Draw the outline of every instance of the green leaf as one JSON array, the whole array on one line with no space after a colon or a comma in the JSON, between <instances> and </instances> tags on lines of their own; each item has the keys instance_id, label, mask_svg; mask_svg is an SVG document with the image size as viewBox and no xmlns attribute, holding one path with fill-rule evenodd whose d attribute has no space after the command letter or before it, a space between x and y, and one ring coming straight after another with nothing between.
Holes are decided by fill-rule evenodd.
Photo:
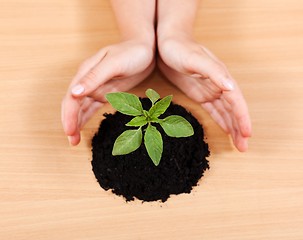
<instances>
[{"instance_id":1,"label":"green leaf","mask_svg":"<svg viewBox=\"0 0 303 240\"><path fill-rule=\"evenodd\" d=\"M147 118L149 118L149 115L148 111L144 110L143 111L143 115Z\"/></svg>"},{"instance_id":2,"label":"green leaf","mask_svg":"<svg viewBox=\"0 0 303 240\"><path fill-rule=\"evenodd\" d=\"M147 120L145 116L136 116L138 117L134 117L131 121L126 124L126 126L130 126L139 127L143 126L147 124Z\"/></svg>"},{"instance_id":3,"label":"green leaf","mask_svg":"<svg viewBox=\"0 0 303 240\"><path fill-rule=\"evenodd\" d=\"M112 151L112 155L122 155L130 153L134 151L139 148L142 142L142 131L140 127L139 129L135 130L127 130L122 133L116 140Z\"/></svg>"},{"instance_id":4,"label":"green leaf","mask_svg":"<svg viewBox=\"0 0 303 240\"><path fill-rule=\"evenodd\" d=\"M171 137L185 137L192 136L194 133L194 131L190 123L184 118L180 116L176 115L172 115L168 117L167 117L159 122L162 127L167 135Z\"/></svg>"},{"instance_id":5,"label":"green leaf","mask_svg":"<svg viewBox=\"0 0 303 240\"><path fill-rule=\"evenodd\" d=\"M166 111L170 104L172 99L172 95L170 95L165 97L156 103L150 108L149 112L149 116L152 118L156 118L158 117Z\"/></svg>"},{"instance_id":6,"label":"green leaf","mask_svg":"<svg viewBox=\"0 0 303 240\"><path fill-rule=\"evenodd\" d=\"M118 92L114 93L110 93L106 94L106 98L111 105L118 111L124 114L134 116L138 116L142 114L143 114L143 110L142 105L139 99L136 95L122 92Z\"/></svg>"},{"instance_id":7,"label":"green leaf","mask_svg":"<svg viewBox=\"0 0 303 240\"><path fill-rule=\"evenodd\" d=\"M151 89L147 89L145 93L147 97L151 100L152 104L154 104L160 97L160 96L155 90Z\"/></svg>"},{"instance_id":8,"label":"green leaf","mask_svg":"<svg viewBox=\"0 0 303 240\"><path fill-rule=\"evenodd\" d=\"M144 143L147 150L148 154L152 160L155 165L158 166L160 162L163 150L163 142L162 137L159 131L154 126L150 125L148 125L144 137Z\"/></svg>"}]
</instances>

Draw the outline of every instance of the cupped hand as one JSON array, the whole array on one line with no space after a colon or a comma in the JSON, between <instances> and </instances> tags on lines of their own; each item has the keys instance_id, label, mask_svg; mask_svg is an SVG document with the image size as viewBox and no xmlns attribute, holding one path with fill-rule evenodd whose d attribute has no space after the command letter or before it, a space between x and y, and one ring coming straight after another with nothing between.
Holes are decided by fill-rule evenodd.
<instances>
[{"instance_id":1,"label":"cupped hand","mask_svg":"<svg viewBox=\"0 0 303 240\"><path fill-rule=\"evenodd\" d=\"M106 102L105 94L111 92L126 91L132 88L143 80L151 73L155 66L154 53L154 49L141 42L132 40L113 45L107 46L99 51L93 56L86 60L80 67L77 73L73 79L66 93L62 102L61 114L63 127L65 133L71 145L77 145L80 141L80 131L93 114Z\"/></svg>"},{"instance_id":2,"label":"cupped hand","mask_svg":"<svg viewBox=\"0 0 303 240\"><path fill-rule=\"evenodd\" d=\"M202 104L201 105L221 127L226 133L230 134L236 147L240 151L246 151L248 147L248 139L251 135L251 123L246 102L236 82L232 77L222 62L212 53L206 48L190 39L183 38L171 38L160 42L158 47L160 55L158 59L158 64L160 69L167 78L187 95L192 99Z\"/></svg>"}]
</instances>

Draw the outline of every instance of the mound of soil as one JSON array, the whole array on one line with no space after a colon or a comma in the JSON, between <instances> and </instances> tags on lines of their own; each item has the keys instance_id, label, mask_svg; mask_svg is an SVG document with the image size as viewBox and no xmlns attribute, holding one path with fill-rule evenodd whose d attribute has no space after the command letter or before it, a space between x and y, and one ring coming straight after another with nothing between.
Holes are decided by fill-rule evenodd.
<instances>
[{"instance_id":1,"label":"mound of soil","mask_svg":"<svg viewBox=\"0 0 303 240\"><path fill-rule=\"evenodd\" d=\"M106 190L111 189L113 193L124 196L127 201L133 200L137 198L144 201L151 201L160 200L164 202L169 198L170 194L190 193L192 189L203 175L204 171L209 168L207 157L209 156L208 144L204 142L204 135L203 128L195 118L181 106L172 103L167 110L160 118L164 118L170 115L178 115L182 116L192 124L195 132L193 136L184 138L174 138L167 136L158 124L153 124L160 131L163 138L163 152L161 161L159 165L155 166L149 157L143 143L137 150L127 155L117 156L112 156L112 151L113 145L117 137L124 131L131 128L124 125L133 118L117 112L114 114L105 114L105 118L101 123L98 131L93 138L92 143L92 151L93 157L92 162L93 172L101 187ZM145 111L150 108L150 101L146 98L141 99Z\"/></svg>"}]
</instances>

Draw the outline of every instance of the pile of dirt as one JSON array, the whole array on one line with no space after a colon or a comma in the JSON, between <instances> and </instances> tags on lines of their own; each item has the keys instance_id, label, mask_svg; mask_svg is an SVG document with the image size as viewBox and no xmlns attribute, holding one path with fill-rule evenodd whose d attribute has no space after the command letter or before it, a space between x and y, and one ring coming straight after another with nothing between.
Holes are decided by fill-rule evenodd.
<instances>
[{"instance_id":1,"label":"pile of dirt","mask_svg":"<svg viewBox=\"0 0 303 240\"><path fill-rule=\"evenodd\" d=\"M163 152L161 161L159 165L155 166L149 157L143 143L137 150L127 155L117 156L112 156L112 151L113 145L117 137L124 131L131 128L124 125L133 118L117 112L114 114L105 114L105 118L101 123L98 131L93 138L92 143L92 151L93 157L92 162L93 172L101 187L106 190L111 189L113 193L124 196L127 201L133 200L136 198L145 201L153 201L160 200L164 202L168 199L171 194L190 193L193 187L197 185L205 170L209 168L207 157L210 153L208 148L208 144L204 142L204 132L202 127L198 121L188 112L182 106L172 103L167 110L160 118L164 118L170 115L178 115L182 116L190 122L194 130L194 136L183 138L174 138L167 136L158 124L153 124L160 131L163 138ZM145 110L150 109L150 101L146 98L140 99Z\"/></svg>"}]
</instances>

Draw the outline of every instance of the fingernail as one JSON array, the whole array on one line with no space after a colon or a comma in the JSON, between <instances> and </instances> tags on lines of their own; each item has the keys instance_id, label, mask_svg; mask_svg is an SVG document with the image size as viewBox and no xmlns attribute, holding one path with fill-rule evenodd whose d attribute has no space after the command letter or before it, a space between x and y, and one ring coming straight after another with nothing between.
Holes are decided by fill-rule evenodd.
<instances>
[{"instance_id":1,"label":"fingernail","mask_svg":"<svg viewBox=\"0 0 303 240\"><path fill-rule=\"evenodd\" d=\"M191 77L197 78L201 78L203 76L201 74L193 73L195 74L191 74Z\"/></svg>"},{"instance_id":2,"label":"fingernail","mask_svg":"<svg viewBox=\"0 0 303 240\"><path fill-rule=\"evenodd\" d=\"M227 80L224 80L222 83L224 87L228 90L233 90L234 88L234 87L233 83Z\"/></svg>"},{"instance_id":3,"label":"fingernail","mask_svg":"<svg viewBox=\"0 0 303 240\"><path fill-rule=\"evenodd\" d=\"M77 85L72 88L72 92L74 95L78 95L84 92L84 87L81 85L79 84Z\"/></svg>"}]
</instances>

